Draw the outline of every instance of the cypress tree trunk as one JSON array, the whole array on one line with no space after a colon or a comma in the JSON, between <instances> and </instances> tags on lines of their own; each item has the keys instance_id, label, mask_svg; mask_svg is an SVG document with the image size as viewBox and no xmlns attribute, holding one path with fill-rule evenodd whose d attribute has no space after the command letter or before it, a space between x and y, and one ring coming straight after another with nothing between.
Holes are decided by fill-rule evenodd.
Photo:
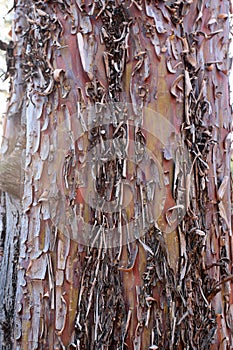
<instances>
[{"instance_id":1,"label":"cypress tree trunk","mask_svg":"<svg viewBox=\"0 0 233 350\"><path fill-rule=\"evenodd\" d=\"M10 52L11 97L5 122L0 173L1 197L2 228L1 233L1 264L0 349L134 349L233 349L233 315L230 151L231 111L229 103L228 73L230 64L228 60L230 1L95 1L38 1L16 0L13 38L16 46Z\"/></svg>"}]
</instances>

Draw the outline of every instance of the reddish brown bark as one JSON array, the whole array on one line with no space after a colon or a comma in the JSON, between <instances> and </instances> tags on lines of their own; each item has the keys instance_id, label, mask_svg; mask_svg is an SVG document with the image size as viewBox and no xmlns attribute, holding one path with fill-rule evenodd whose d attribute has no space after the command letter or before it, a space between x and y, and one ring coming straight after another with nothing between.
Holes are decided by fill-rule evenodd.
<instances>
[{"instance_id":1,"label":"reddish brown bark","mask_svg":"<svg viewBox=\"0 0 233 350\"><path fill-rule=\"evenodd\" d=\"M26 115L26 155L22 202L23 206L14 321L12 340L15 349L159 349L229 349L233 348L232 239L230 216L230 142L229 137L231 118L228 84L229 1L194 1L70 2L43 2L16 1L15 39L16 73L13 80L13 87L4 136L13 144L18 135L10 135L13 125L11 117L21 106Z\"/></svg>"}]
</instances>

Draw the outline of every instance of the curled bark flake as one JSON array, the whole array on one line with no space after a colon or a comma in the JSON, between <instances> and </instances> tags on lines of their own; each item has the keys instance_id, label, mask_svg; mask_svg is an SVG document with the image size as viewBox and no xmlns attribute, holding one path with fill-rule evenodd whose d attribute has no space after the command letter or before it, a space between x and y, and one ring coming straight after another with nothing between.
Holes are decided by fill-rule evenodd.
<instances>
[{"instance_id":1,"label":"curled bark flake","mask_svg":"<svg viewBox=\"0 0 233 350\"><path fill-rule=\"evenodd\" d=\"M161 46L159 38L157 34L158 33L154 33L154 34L151 38L151 40L150 38L152 44L153 44L156 55L159 58L157 59L161 59L160 52L161 54Z\"/></svg>"},{"instance_id":2,"label":"curled bark flake","mask_svg":"<svg viewBox=\"0 0 233 350\"><path fill-rule=\"evenodd\" d=\"M135 72L141 68L143 63L144 63L144 57L146 57L146 51L142 51L138 53L133 57L138 61L136 64L132 73L132 76L134 76Z\"/></svg>"},{"instance_id":3,"label":"curled bark flake","mask_svg":"<svg viewBox=\"0 0 233 350\"><path fill-rule=\"evenodd\" d=\"M210 26L217 23L217 19L215 17L211 17L207 23L207 26Z\"/></svg>"},{"instance_id":4,"label":"curled bark flake","mask_svg":"<svg viewBox=\"0 0 233 350\"><path fill-rule=\"evenodd\" d=\"M104 52L103 55L104 62L105 66L106 74L107 78L110 79L110 71L109 58L110 54L106 52Z\"/></svg>"},{"instance_id":5,"label":"curled bark flake","mask_svg":"<svg viewBox=\"0 0 233 350\"><path fill-rule=\"evenodd\" d=\"M224 19L224 20L230 17L229 16L227 13L219 13L217 16L218 19Z\"/></svg>"},{"instance_id":6,"label":"curled bark flake","mask_svg":"<svg viewBox=\"0 0 233 350\"><path fill-rule=\"evenodd\" d=\"M65 75L65 71L62 69L55 69L53 73L53 77L56 82L63 82Z\"/></svg>"},{"instance_id":7,"label":"curled bark flake","mask_svg":"<svg viewBox=\"0 0 233 350\"><path fill-rule=\"evenodd\" d=\"M50 81L48 85L45 90L36 92L38 93L38 95L42 96L46 96L50 95L53 91L54 87L54 80L52 79L50 79Z\"/></svg>"},{"instance_id":8,"label":"curled bark flake","mask_svg":"<svg viewBox=\"0 0 233 350\"><path fill-rule=\"evenodd\" d=\"M57 287L56 290L56 316L55 320L56 324L55 325L57 332L56 332L59 337L63 332L66 324L67 305L67 303L62 293L61 287Z\"/></svg>"},{"instance_id":9,"label":"curled bark flake","mask_svg":"<svg viewBox=\"0 0 233 350\"><path fill-rule=\"evenodd\" d=\"M154 6L153 5L146 2L146 13L149 17L153 18L155 23L156 29L159 34L163 34L167 32L166 27L165 29L163 21L162 17L162 14L159 9Z\"/></svg>"},{"instance_id":10,"label":"curled bark flake","mask_svg":"<svg viewBox=\"0 0 233 350\"><path fill-rule=\"evenodd\" d=\"M122 338L123 342L123 346L128 344L125 343L125 339L127 335L131 320L132 316L132 310L129 310L128 313L126 322L125 327L124 333L123 336L123 340Z\"/></svg>"},{"instance_id":11,"label":"curled bark flake","mask_svg":"<svg viewBox=\"0 0 233 350\"><path fill-rule=\"evenodd\" d=\"M191 53L193 54L188 54L185 56L185 60L190 64L192 68L196 68L197 66L197 60L195 56L195 53Z\"/></svg>"},{"instance_id":12,"label":"curled bark flake","mask_svg":"<svg viewBox=\"0 0 233 350\"><path fill-rule=\"evenodd\" d=\"M46 17L50 16L44 11L38 8L37 7L36 12L37 12L39 16Z\"/></svg>"},{"instance_id":13,"label":"curled bark flake","mask_svg":"<svg viewBox=\"0 0 233 350\"><path fill-rule=\"evenodd\" d=\"M83 34L87 34L92 32L92 25L90 17L91 16L80 14L79 20L80 24L79 23L80 30Z\"/></svg>"},{"instance_id":14,"label":"curled bark flake","mask_svg":"<svg viewBox=\"0 0 233 350\"><path fill-rule=\"evenodd\" d=\"M26 276L28 276L33 279L35 279L44 280L47 269L47 258L46 254L42 254L41 256L34 260L31 260L26 272Z\"/></svg>"},{"instance_id":15,"label":"curled bark flake","mask_svg":"<svg viewBox=\"0 0 233 350\"><path fill-rule=\"evenodd\" d=\"M177 220L178 215L179 211L182 211L183 212L185 208L184 205L180 205L182 204L178 205L172 207L167 210L165 214L167 222L169 224L170 228ZM169 214L167 213L172 212ZM177 210L177 214L176 212Z\"/></svg>"},{"instance_id":16,"label":"curled bark flake","mask_svg":"<svg viewBox=\"0 0 233 350\"><path fill-rule=\"evenodd\" d=\"M40 125L40 121L38 121L33 123L34 128L34 132L32 136L34 141L34 145L33 150L32 149L33 154L37 153L38 150L40 146L41 136Z\"/></svg>"},{"instance_id":17,"label":"curled bark flake","mask_svg":"<svg viewBox=\"0 0 233 350\"><path fill-rule=\"evenodd\" d=\"M208 40L208 39L212 39L215 35L219 35L218 34L223 32L223 29L219 29L217 30L212 32L208 34L202 31L198 31L197 34L200 35L204 36L204 38Z\"/></svg>"},{"instance_id":18,"label":"curled bark flake","mask_svg":"<svg viewBox=\"0 0 233 350\"><path fill-rule=\"evenodd\" d=\"M175 74L176 73L176 69L173 68L171 62L171 58L167 59L167 68L170 73Z\"/></svg>"},{"instance_id":19,"label":"curled bark flake","mask_svg":"<svg viewBox=\"0 0 233 350\"><path fill-rule=\"evenodd\" d=\"M88 129L85 121L83 113L83 108L82 110L83 104L80 102L78 102L77 105L77 114L78 118L80 121L80 123L82 127L83 132L87 132Z\"/></svg>"},{"instance_id":20,"label":"curled bark flake","mask_svg":"<svg viewBox=\"0 0 233 350\"><path fill-rule=\"evenodd\" d=\"M183 86L182 88L179 84L181 80L182 82L184 75L182 74L178 76L173 83L170 91L172 95L178 99L179 99L179 95L177 94L177 90L183 91Z\"/></svg>"},{"instance_id":21,"label":"curled bark flake","mask_svg":"<svg viewBox=\"0 0 233 350\"><path fill-rule=\"evenodd\" d=\"M71 34L76 34L78 29L79 19L77 8L75 3L70 5L71 14L72 22L71 30Z\"/></svg>"},{"instance_id":22,"label":"curled bark flake","mask_svg":"<svg viewBox=\"0 0 233 350\"><path fill-rule=\"evenodd\" d=\"M94 35L90 35L90 34L87 35L83 34L83 35L79 32L77 35L78 46L82 64L84 70L88 75L91 80L93 80L93 72L94 68L93 64L94 58L96 51L96 43L94 39Z\"/></svg>"},{"instance_id":23,"label":"curled bark flake","mask_svg":"<svg viewBox=\"0 0 233 350\"><path fill-rule=\"evenodd\" d=\"M182 37L177 36L177 38L179 38L181 40L183 49L182 50L183 53L186 54L190 52L190 49L188 41L186 36Z\"/></svg>"},{"instance_id":24,"label":"curled bark flake","mask_svg":"<svg viewBox=\"0 0 233 350\"><path fill-rule=\"evenodd\" d=\"M130 266L129 266L126 268L122 267L118 267L119 270L124 272L128 272L133 270L136 260L138 252L138 245L136 245L136 246L133 257L132 256L132 260Z\"/></svg>"},{"instance_id":25,"label":"curled bark flake","mask_svg":"<svg viewBox=\"0 0 233 350\"><path fill-rule=\"evenodd\" d=\"M227 215L225 207L222 201L220 201L220 203L218 205L219 209L219 213L220 215L224 220L228 228L230 228L230 224L229 222L228 215Z\"/></svg>"},{"instance_id":26,"label":"curled bark flake","mask_svg":"<svg viewBox=\"0 0 233 350\"><path fill-rule=\"evenodd\" d=\"M179 59L178 52L177 47L176 49L175 35L173 34L168 38L170 39L170 43L173 56L175 60L178 60Z\"/></svg>"},{"instance_id":27,"label":"curled bark flake","mask_svg":"<svg viewBox=\"0 0 233 350\"><path fill-rule=\"evenodd\" d=\"M140 0L131 0L131 2L128 8L129 8L134 4L139 11L142 11L142 1Z\"/></svg>"},{"instance_id":28,"label":"curled bark flake","mask_svg":"<svg viewBox=\"0 0 233 350\"><path fill-rule=\"evenodd\" d=\"M226 175L226 177L225 175L220 186L219 187L218 191L217 192L217 196L220 201L223 199L225 193L228 186L229 176Z\"/></svg>"},{"instance_id":29,"label":"curled bark flake","mask_svg":"<svg viewBox=\"0 0 233 350\"><path fill-rule=\"evenodd\" d=\"M190 77L188 70L185 70L184 74L185 80L185 97L188 98L190 94L193 89Z\"/></svg>"},{"instance_id":30,"label":"curled bark flake","mask_svg":"<svg viewBox=\"0 0 233 350\"><path fill-rule=\"evenodd\" d=\"M195 21L197 23L201 20L202 20L203 15L204 3L203 4L200 0L198 3L199 11L197 17Z\"/></svg>"},{"instance_id":31,"label":"curled bark flake","mask_svg":"<svg viewBox=\"0 0 233 350\"><path fill-rule=\"evenodd\" d=\"M46 96L45 98L38 96L33 96L32 99L32 103L33 103L35 107L35 111L36 119L40 119L42 116L43 111L45 103L46 103Z\"/></svg>"}]
</instances>

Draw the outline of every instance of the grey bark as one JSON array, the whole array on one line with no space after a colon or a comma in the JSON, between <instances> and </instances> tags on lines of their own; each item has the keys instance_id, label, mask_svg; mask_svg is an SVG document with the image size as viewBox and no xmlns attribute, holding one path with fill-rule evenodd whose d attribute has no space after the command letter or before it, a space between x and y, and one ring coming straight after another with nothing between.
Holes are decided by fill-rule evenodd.
<instances>
[{"instance_id":1,"label":"grey bark","mask_svg":"<svg viewBox=\"0 0 233 350\"><path fill-rule=\"evenodd\" d=\"M13 349L13 340L14 336L13 332L14 326L15 300L16 291L17 267L19 251L20 223L21 218L20 215L20 204L18 200L11 197L7 194L2 192L0 196L1 201L0 202L0 285L1 289L0 298L0 350L8 350Z\"/></svg>"}]
</instances>

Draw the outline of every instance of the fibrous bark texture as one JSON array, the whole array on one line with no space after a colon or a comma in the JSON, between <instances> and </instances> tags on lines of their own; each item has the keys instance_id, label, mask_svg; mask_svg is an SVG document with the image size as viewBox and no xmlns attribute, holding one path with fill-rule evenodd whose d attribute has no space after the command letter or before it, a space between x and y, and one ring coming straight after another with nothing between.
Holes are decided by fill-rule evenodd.
<instances>
[{"instance_id":1,"label":"fibrous bark texture","mask_svg":"<svg viewBox=\"0 0 233 350\"><path fill-rule=\"evenodd\" d=\"M21 174L22 186L22 209L18 207L21 225L19 255L13 264L18 264L16 269L7 263L15 250L8 250L14 243L13 233L4 233L2 266L4 295L1 312L1 349L83 349L134 349L233 349L232 239L231 222L230 137L231 113L228 87L229 1L146 1L135 0L129 1L39 1L17 0L15 4L14 38L15 44L11 68L12 84L3 148L3 158L10 155L26 124L26 145ZM15 281L17 269L17 280L10 290L9 281ZM8 323L10 331L6 334L4 321Z\"/></svg>"},{"instance_id":2,"label":"fibrous bark texture","mask_svg":"<svg viewBox=\"0 0 233 350\"><path fill-rule=\"evenodd\" d=\"M0 281L1 288L0 299L0 325L1 329L0 334L0 343L1 349L8 350L13 349L15 322L14 314L15 316L16 299L15 301L17 285L17 268L19 253L20 223L20 207L18 201L14 199L10 199L10 197L1 192L0 211L0 216L1 220L0 229L0 266L1 270Z\"/></svg>"}]
</instances>

